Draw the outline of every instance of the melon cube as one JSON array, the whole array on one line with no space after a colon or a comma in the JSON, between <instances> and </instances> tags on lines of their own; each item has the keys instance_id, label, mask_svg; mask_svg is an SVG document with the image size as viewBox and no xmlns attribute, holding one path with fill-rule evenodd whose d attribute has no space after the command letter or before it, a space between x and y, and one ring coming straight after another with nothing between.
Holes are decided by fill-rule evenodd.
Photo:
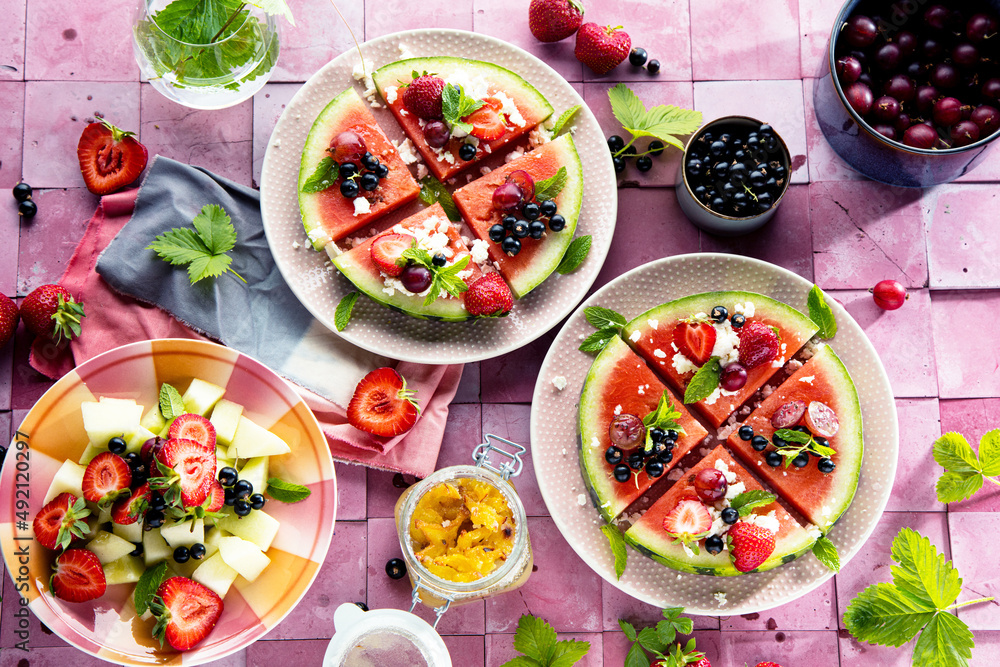
<instances>
[{"instance_id":1,"label":"melon cube","mask_svg":"<svg viewBox=\"0 0 1000 667\"><path fill-rule=\"evenodd\" d=\"M155 404L140 420L140 426L154 432L159 432L166 423L166 419L164 418L160 409L159 404Z\"/></svg>"},{"instance_id":2,"label":"melon cube","mask_svg":"<svg viewBox=\"0 0 1000 667\"><path fill-rule=\"evenodd\" d=\"M228 451L227 458L232 459L241 458L245 459L264 456L281 455L289 453L291 449L281 438L256 424L245 416L241 416L234 436Z\"/></svg>"},{"instance_id":3,"label":"melon cube","mask_svg":"<svg viewBox=\"0 0 1000 667\"><path fill-rule=\"evenodd\" d=\"M125 524L112 523L112 531L115 535L135 544L137 544L143 541L143 521L137 521L134 523L125 525Z\"/></svg>"},{"instance_id":4,"label":"melon cube","mask_svg":"<svg viewBox=\"0 0 1000 667\"><path fill-rule=\"evenodd\" d=\"M236 431L240 417L242 416L243 406L227 399L221 399L215 406L212 412L210 420L215 428L217 441L219 444L228 445L231 443Z\"/></svg>"},{"instance_id":5,"label":"melon cube","mask_svg":"<svg viewBox=\"0 0 1000 667\"><path fill-rule=\"evenodd\" d=\"M216 405L226 392L224 388L195 377L182 397L185 411L204 416Z\"/></svg>"},{"instance_id":6,"label":"melon cube","mask_svg":"<svg viewBox=\"0 0 1000 667\"><path fill-rule=\"evenodd\" d=\"M139 454L144 443L149 439L156 437L156 433L140 425L130 437L126 439L126 453L134 453Z\"/></svg>"},{"instance_id":7,"label":"melon cube","mask_svg":"<svg viewBox=\"0 0 1000 667\"><path fill-rule=\"evenodd\" d=\"M248 581L253 582L270 562L269 558L253 543L236 536L231 536L220 539L219 552L221 558L227 565L235 570Z\"/></svg>"},{"instance_id":8,"label":"melon cube","mask_svg":"<svg viewBox=\"0 0 1000 667\"><path fill-rule=\"evenodd\" d=\"M224 537L229 536L228 532L217 527L210 530L206 530L204 545L206 549L206 557L210 557L218 551L220 540Z\"/></svg>"},{"instance_id":9,"label":"melon cube","mask_svg":"<svg viewBox=\"0 0 1000 667\"><path fill-rule=\"evenodd\" d=\"M230 512L216 522L217 527L253 543L263 551L269 549L280 526L280 522L272 517L262 510L256 510L242 518Z\"/></svg>"},{"instance_id":10,"label":"melon cube","mask_svg":"<svg viewBox=\"0 0 1000 667\"><path fill-rule=\"evenodd\" d=\"M190 519L182 522L173 521L162 526L160 531L163 538L171 548L175 549L180 546L190 546L196 543L204 541L204 523L203 519Z\"/></svg>"},{"instance_id":11,"label":"melon cube","mask_svg":"<svg viewBox=\"0 0 1000 667\"><path fill-rule=\"evenodd\" d=\"M103 506L98 505L97 522L98 526L112 521L112 513L113 505Z\"/></svg>"},{"instance_id":12,"label":"melon cube","mask_svg":"<svg viewBox=\"0 0 1000 667\"><path fill-rule=\"evenodd\" d=\"M228 459L228 447L222 446L217 446L216 449L217 467L216 465L217 471L224 467L234 467L235 463L235 459Z\"/></svg>"},{"instance_id":13,"label":"melon cube","mask_svg":"<svg viewBox=\"0 0 1000 667\"><path fill-rule=\"evenodd\" d=\"M81 466L86 466L97 456L102 453L108 451L107 447L97 445L91 442L87 446L80 458L79 462Z\"/></svg>"},{"instance_id":14,"label":"melon cube","mask_svg":"<svg viewBox=\"0 0 1000 667\"><path fill-rule=\"evenodd\" d=\"M268 456L251 458L245 463L239 474L240 478L249 482L252 484L254 493L263 493L266 489L268 476Z\"/></svg>"},{"instance_id":15,"label":"melon cube","mask_svg":"<svg viewBox=\"0 0 1000 667\"><path fill-rule=\"evenodd\" d=\"M66 460L62 465L54 476L43 501L43 505L49 502L58 495L65 492L69 492L78 498L83 496L82 487L83 478L85 471L85 466L82 466L72 461Z\"/></svg>"},{"instance_id":16,"label":"melon cube","mask_svg":"<svg viewBox=\"0 0 1000 667\"><path fill-rule=\"evenodd\" d=\"M191 578L195 581L209 588L221 597L225 597L230 587L239 573L222 559L221 553L217 549L215 554L205 559L194 571Z\"/></svg>"},{"instance_id":17,"label":"melon cube","mask_svg":"<svg viewBox=\"0 0 1000 667\"><path fill-rule=\"evenodd\" d=\"M90 442L100 446L106 446L110 439L117 436L126 437L130 436L139 426L143 408L131 399L120 399L101 397L98 402L85 402L80 405L84 424Z\"/></svg>"},{"instance_id":18,"label":"melon cube","mask_svg":"<svg viewBox=\"0 0 1000 667\"><path fill-rule=\"evenodd\" d=\"M160 562L171 558L173 551L160 534L160 529L156 528L145 532L142 537L143 549L143 557L147 568L152 566Z\"/></svg>"},{"instance_id":19,"label":"melon cube","mask_svg":"<svg viewBox=\"0 0 1000 667\"><path fill-rule=\"evenodd\" d=\"M142 558L125 555L118 559L104 565L104 572L107 585L134 583L138 582L145 569L144 563Z\"/></svg>"},{"instance_id":20,"label":"melon cube","mask_svg":"<svg viewBox=\"0 0 1000 667\"><path fill-rule=\"evenodd\" d=\"M98 558L103 565L115 561L132 552L135 548L135 544L106 531L99 530L89 542L86 548L93 552Z\"/></svg>"}]
</instances>

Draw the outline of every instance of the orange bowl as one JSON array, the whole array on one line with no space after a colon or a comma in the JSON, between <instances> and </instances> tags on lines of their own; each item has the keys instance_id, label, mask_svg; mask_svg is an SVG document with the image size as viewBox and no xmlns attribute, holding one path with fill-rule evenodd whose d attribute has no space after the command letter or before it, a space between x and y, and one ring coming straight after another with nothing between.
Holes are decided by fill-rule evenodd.
<instances>
[{"instance_id":1,"label":"orange bowl","mask_svg":"<svg viewBox=\"0 0 1000 667\"><path fill-rule=\"evenodd\" d=\"M334 528L337 494L333 464L326 440L314 415L285 380L253 359L227 347L199 340L169 339L127 344L91 359L57 381L30 410L13 437L0 476L0 543L9 573L23 601L46 626L75 647L109 662L131 665L196 665L218 660L260 639L289 613L307 592L326 556ZM308 499L292 505L270 500L266 511L281 524L267 555L272 561L253 583L238 576L224 599L224 612L212 632L192 650L181 653L152 639L153 619L145 621L137 617L132 600L133 584L111 585L100 599L84 603L67 603L52 596L48 584L55 553L34 541L31 523L57 470L66 459L79 460L88 443L79 406L102 396L134 400L147 408L156 404L160 385L166 381L183 392L193 377L225 387L225 397L244 406L244 414L282 438L291 447L291 453L269 459L269 475L305 485L312 491Z\"/></svg>"}]
</instances>

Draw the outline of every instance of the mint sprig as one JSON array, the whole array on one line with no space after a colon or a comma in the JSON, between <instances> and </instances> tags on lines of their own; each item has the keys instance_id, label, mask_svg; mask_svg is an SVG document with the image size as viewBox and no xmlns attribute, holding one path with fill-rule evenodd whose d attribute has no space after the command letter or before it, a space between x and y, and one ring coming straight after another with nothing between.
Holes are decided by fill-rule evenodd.
<instances>
[{"instance_id":1,"label":"mint sprig","mask_svg":"<svg viewBox=\"0 0 1000 667\"><path fill-rule=\"evenodd\" d=\"M595 306L584 308L584 314L589 323L598 330L586 338L579 347L582 352L596 352L604 349L610 340L617 336L627 321L622 315L610 309Z\"/></svg>"},{"instance_id":2,"label":"mint sprig","mask_svg":"<svg viewBox=\"0 0 1000 667\"><path fill-rule=\"evenodd\" d=\"M818 443L814 437L809 433L788 429L780 429L774 432L774 437L791 444L780 446L776 445L777 452L784 457L784 468L788 467L794 458L803 453L814 453L821 457L832 457L837 451L831 447Z\"/></svg>"},{"instance_id":3,"label":"mint sprig","mask_svg":"<svg viewBox=\"0 0 1000 667\"><path fill-rule=\"evenodd\" d=\"M279 478L270 478L267 483L267 487L266 492L274 499L280 502L287 503L295 503L306 499L311 495L311 491L308 487L283 480Z\"/></svg>"},{"instance_id":4,"label":"mint sprig","mask_svg":"<svg viewBox=\"0 0 1000 667\"><path fill-rule=\"evenodd\" d=\"M335 183L339 176L339 164L330 157L324 157L320 161L315 170L303 184L301 191L304 193L315 193L323 191L330 187Z\"/></svg>"},{"instance_id":5,"label":"mint sprig","mask_svg":"<svg viewBox=\"0 0 1000 667\"><path fill-rule=\"evenodd\" d=\"M354 308L359 296L358 292L352 291L343 297L337 305L334 316L334 320L337 331L343 331L350 321Z\"/></svg>"},{"instance_id":6,"label":"mint sprig","mask_svg":"<svg viewBox=\"0 0 1000 667\"><path fill-rule=\"evenodd\" d=\"M548 200L554 200L561 192L564 188L568 178L568 174L567 170L564 166L560 166L556 173L548 178L540 180L535 183L535 191L534 196L536 201L541 202Z\"/></svg>"},{"instance_id":7,"label":"mint sprig","mask_svg":"<svg viewBox=\"0 0 1000 667\"><path fill-rule=\"evenodd\" d=\"M591 249L592 239L591 235L585 235L574 239L567 248L562 260L555 270L559 273L563 275L571 273L577 269L587 257Z\"/></svg>"},{"instance_id":8,"label":"mint sprig","mask_svg":"<svg viewBox=\"0 0 1000 667\"><path fill-rule=\"evenodd\" d=\"M141 616L146 612L156 593L165 578L167 570L167 562L163 561L154 567L146 569L140 577L135 587L133 595L133 600L136 612Z\"/></svg>"},{"instance_id":9,"label":"mint sprig","mask_svg":"<svg viewBox=\"0 0 1000 667\"><path fill-rule=\"evenodd\" d=\"M408 260L426 268L431 272L432 281L424 301L425 306L429 305L435 301L443 291L455 297L459 297L462 293L468 290L468 284L461 278L457 274L464 270L470 261L470 255L466 255L451 265L440 267L433 263L432 257L428 251L418 246L415 240L409 249L404 250L397 263L404 263Z\"/></svg>"},{"instance_id":10,"label":"mint sprig","mask_svg":"<svg viewBox=\"0 0 1000 667\"><path fill-rule=\"evenodd\" d=\"M556 121L552 128L551 132L553 138L559 135L564 128L576 113L581 109L581 105L574 105L563 112Z\"/></svg>"},{"instance_id":11,"label":"mint sprig","mask_svg":"<svg viewBox=\"0 0 1000 667\"><path fill-rule=\"evenodd\" d=\"M985 480L1000 487L1000 429L994 429L984 434L980 440L978 457L962 434L955 432L945 433L933 443L933 454L936 462L946 469L936 484L936 491L939 502L948 503L969 499L980 489Z\"/></svg>"},{"instance_id":12,"label":"mint sprig","mask_svg":"<svg viewBox=\"0 0 1000 667\"><path fill-rule=\"evenodd\" d=\"M468 134L473 129L471 124L461 120L473 113L483 106L484 102L468 96L461 85L456 86L450 83L445 85L442 94L442 115L454 134L454 129L459 129Z\"/></svg>"},{"instance_id":13,"label":"mint sprig","mask_svg":"<svg viewBox=\"0 0 1000 667\"><path fill-rule=\"evenodd\" d=\"M695 638L690 638L682 648L680 643L674 644L678 635L690 634L693 630L693 622L691 618L681 616L684 607L670 607L663 610L664 620L658 622L655 627L645 628L637 631L633 625L623 619L619 619L619 624L627 639L633 643L625 658L624 667L649 667L651 663L647 650L662 667L681 667L695 663L706 657L705 653L697 650Z\"/></svg>"},{"instance_id":14,"label":"mint sprig","mask_svg":"<svg viewBox=\"0 0 1000 667\"><path fill-rule=\"evenodd\" d=\"M838 573L840 569L840 560L838 551L832 541L824 536L819 538L813 546L812 551L819 561L831 570Z\"/></svg>"},{"instance_id":15,"label":"mint sprig","mask_svg":"<svg viewBox=\"0 0 1000 667\"><path fill-rule=\"evenodd\" d=\"M632 134L632 139L614 155L622 155L639 137L648 136L655 137L681 150L685 147L677 137L692 134L702 125L702 112L684 109L673 105L657 105L647 110L645 105L625 83L619 83L608 91L609 98L613 113L625 129Z\"/></svg>"},{"instance_id":16,"label":"mint sprig","mask_svg":"<svg viewBox=\"0 0 1000 667\"><path fill-rule=\"evenodd\" d=\"M759 489L754 489L740 493L730 500L730 507L737 510L740 517L746 517L755 509L769 505L775 502L776 498L775 495Z\"/></svg>"},{"instance_id":17,"label":"mint sprig","mask_svg":"<svg viewBox=\"0 0 1000 667\"><path fill-rule=\"evenodd\" d=\"M697 370L685 390L683 402L687 404L694 403L704 399L711 395L719 385L722 369L718 357L713 356Z\"/></svg>"},{"instance_id":18,"label":"mint sprig","mask_svg":"<svg viewBox=\"0 0 1000 667\"><path fill-rule=\"evenodd\" d=\"M677 420L682 417L682 413L675 409L668 389L664 391L658 402L657 408L652 412L644 416L642 420L646 428L645 451L650 451L653 447L653 442L651 432L655 427L665 431L673 430L680 434L687 433Z\"/></svg>"},{"instance_id":19,"label":"mint sprig","mask_svg":"<svg viewBox=\"0 0 1000 667\"><path fill-rule=\"evenodd\" d=\"M809 312L809 317L819 328L818 334L821 338L828 339L833 338L837 332L837 324L832 309L826 301L824 293L817 285L813 285L809 293L807 300L807 304Z\"/></svg>"},{"instance_id":20,"label":"mint sprig","mask_svg":"<svg viewBox=\"0 0 1000 667\"><path fill-rule=\"evenodd\" d=\"M574 640L559 640L556 631L544 620L529 614L525 614L520 617L513 641L515 650L522 654L505 663L500 667L572 667L587 654L590 648L590 643Z\"/></svg>"},{"instance_id":21,"label":"mint sprig","mask_svg":"<svg viewBox=\"0 0 1000 667\"><path fill-rule=\"evenodd\" d=\"M457 208L451 195L442 183L432 175L428 175L420 181L420 192L419 197L421 201L429 206L435 203L440 203L449 220L453 222L458 222L462 220L461 216Z\"/></svg>"},{"instance_id":22,"label":"mint sprig","mask_svg":"<svg viewBox=\"0 0 1000 667\"><path fill-rule=\"evenodd\" d=\"M608 538L610 547L614 557L614 563L616 578L620 579L626 567L628 557L625 540L621 531L617 526L610 524L606 524L601 527L602 533Z\"/></svg>"},{"instance_id":23,"label":"mint sprig","mask_svg":"<svg viewBox=\"0 0 1000 667\"><path fill-rule=\"evenodd\" d=\"M159 406L161 414L165 420L169 421L185 412L182 397L178 390L168 383L162 383L159 394Z\"/></svg>"}]
</instances>

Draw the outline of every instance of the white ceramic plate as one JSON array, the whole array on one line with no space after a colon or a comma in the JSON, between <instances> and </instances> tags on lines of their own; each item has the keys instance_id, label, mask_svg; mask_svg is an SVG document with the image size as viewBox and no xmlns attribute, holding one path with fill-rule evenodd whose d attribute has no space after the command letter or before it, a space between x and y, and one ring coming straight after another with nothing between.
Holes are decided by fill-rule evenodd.
<instances>
[{"instance_id":1,"label":"white ceramic plate","mask_svg":"<svg viewBox=\"0 0 1000 667\"><path fill-rule=\"evenodd\" d=\"M594 331L583 315L583 307L596 305L612 308L630 319L657 305L686 295L715 290L743 290L765 294L807 313L806 298L812 284L796 274L766 262L734 255L701 253L666 258L643 265L618 278L596 292L571 317L555 339L543 363L534 392L531 417L531 446L535 471L545 503L558 528L580 557L609 583L636 598L659 607L683 606L688 613L707 615L732 615L760 612L791 601L811 591L834 574L810 554L768 572L734 577L714 577L684 573L665 567L629 548L628 566L620 581L615 578L613 559L606 537L599 531L603 521L587 496L579 464L578 405L583 383L595 356L577 350L582 339ZM841 305L829 299L838 323L838 335L829 343L845 363L857 387L863 413L865 450L859 485L853 503L830 532L844 567L871 534L887 503L894 480L898 449L897 417L891 387L879 357L862 329ZM569 384L560 392L551 381L561 374ZM714 595L724 592L726 604L722 607Z\"/></svg>"},{"instance_id":2,"label":"white ceramic plate","mask_svg":"<svg viewBox=\"0 0 1000 667\"><path fill-rule=\"evenodd\" d=\"M358 300L350 325L339 335L364 349L398 359L424 363L463 363L494 357L516 349L541 336L568 315L587 292L601 269L613 236L617 212L617 183L603 131L579 94L565 79L533 55L500 40L468 32L449 30L418 30L391 34L362 44L365 62L374 69L400 59L404 50L414 56L448 55L488 61L515 71L542 92L554 107L554 117L575 104L583 105L574 120L574 140L583 164L585 191L576 235L592 235L591 254L579 269L568 275L555 274L517 303L509 317L462 323L430 322L397 313L364 297ZM335 332L334 315L338 301L354 287L331 266L325 253L312 251L304 232L297 200L297 179L302 148L313 121L332 98L353 84L360 94L361 88L351 74L360 57L355 49L336 57L308 80L288 104L269 141L262 170L261 205L264 229L276 264L295 295L322 324ZM386 108L372 109L380 125L390 138L404 139L403 132ZM415 211L419 206L383 218L375 224L382 228ZM460 174L457 185L464 184L465 176ZM474 166L467 173L480 175Z\"/></svg>"}]
</instances>

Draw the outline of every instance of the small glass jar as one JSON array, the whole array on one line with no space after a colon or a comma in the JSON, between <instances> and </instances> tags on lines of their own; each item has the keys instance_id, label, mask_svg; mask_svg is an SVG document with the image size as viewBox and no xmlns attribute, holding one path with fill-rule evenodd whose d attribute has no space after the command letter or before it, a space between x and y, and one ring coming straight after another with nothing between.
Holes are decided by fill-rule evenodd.
<instances>
[{"instance_id":1,"label":"small glass jar","mask_svg":"<svg viewBox=\"0 0 1000 667\"><path fill-rule=\"evenodd\" d=\"M406 490L397 501L395 512L397 531L405 563L413 586L413 609L418 601L435 609L439 618L452 604L459 605L516 589L526 582L532 570L533 556L527 529L525 509L515 489L508 479L520 473L522 466L520 455L526 451L524 447L492 435L486 435L486 442L478 447L474 455L477 465L456 465L439 470ZM444 579L429 571L417 558L410 533L414 510L427 492L443 483L454 482L468 478L488 484L501 494L511 512L514 525L513 545L508 558L492 572L481 578L470 582L457 582ZM512 459L498 468L490 464L489 457L492 452ZM515 447L517 451L512 454L495 446L496 441Z\"/></svg>"}]
</instances>

